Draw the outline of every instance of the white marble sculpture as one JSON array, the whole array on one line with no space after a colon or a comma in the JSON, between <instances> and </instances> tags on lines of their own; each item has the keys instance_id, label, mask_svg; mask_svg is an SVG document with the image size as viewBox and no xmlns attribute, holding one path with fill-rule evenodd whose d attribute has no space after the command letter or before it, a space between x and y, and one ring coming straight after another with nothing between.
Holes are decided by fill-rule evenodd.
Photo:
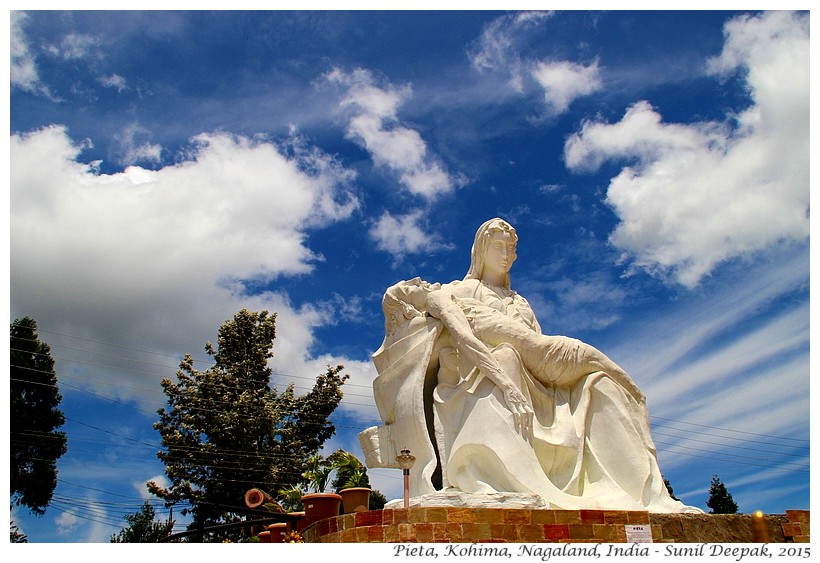
<instances>
[{"instance_id":1,"label":"white marble sculpture","mask_svg":"<svg viewBox=\"0 0 820 563\"><path fill-rule=\"evenodd\" d=\"M471 268L463 280L441 285L415 279L398 283L387 290L383 302L386 325L385 341L373 357L379 375L374 382L374 396L384 425L365 430L359 436L368 467L397 467L395 456L406 447L417 457L410 475L410 494L416 504L509 505L517 503L535 507L573 509L647 510L654 512L680 512L699 511L672 499L663 483L650 430L645 398L628 374L597 349L573 338L544 335L528 302L510 288L509 271L516 257L517 236L512 226L500 219L493 219L480 226L473 243Z\"/></svg>"}]
</instances>

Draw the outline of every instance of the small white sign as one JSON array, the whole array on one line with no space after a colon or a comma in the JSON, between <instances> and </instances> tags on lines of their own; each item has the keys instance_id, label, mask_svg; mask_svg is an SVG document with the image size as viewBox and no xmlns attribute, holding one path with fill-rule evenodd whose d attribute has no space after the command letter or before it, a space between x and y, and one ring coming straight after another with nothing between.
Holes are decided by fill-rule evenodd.
<instances>
[{"instance_id":1,"label":"small white sign","mask_svg":"<svg viewBox=\"0 0 820 563\"><path fill-rule=\"evenodd\" d=\"M626 537L627 543L652 543L652 533L650 525L625 525Z\"/></svg>"}]
</instances>

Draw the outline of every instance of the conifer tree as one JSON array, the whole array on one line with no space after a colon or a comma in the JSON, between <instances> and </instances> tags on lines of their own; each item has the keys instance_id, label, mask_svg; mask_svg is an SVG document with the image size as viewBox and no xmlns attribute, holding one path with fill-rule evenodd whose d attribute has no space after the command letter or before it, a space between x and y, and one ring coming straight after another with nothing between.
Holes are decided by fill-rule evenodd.
<instances>
[{"instance_id":1,"label":"conifer tree","mask_svg":"<svg viewBox=\"0 0 820 563\"><path fill-rule=\"evenodd\" d=\"M35 515L43 515L57 485L57 461L67 450L65 433L56 430L64 424L65 418L59 407L62 398L57 387L57 378L49 346L38 339L36 322L28 316L12 322L10 333L10 493L15 504L26 506Z\"/></svg>"},{"instance_id":2,"label":"conifer tree","mask_svg":"<svg viewBox=\"0 0 820 563\"><path fill-rule=\"evenodd\" d=\"M165 489L154 482L148 484L149 490L166 501L166 505L190 503L182 513L194 512L193 526L206 519L211 524L231 522L239 518L229 511L210 508L214 505L243 506L244 491L255 487L274 492L299 482L309 457L316 454L336 430L329 418L342 399L341 387L348 376L341 374L343 366L329 367L325 373L318 376L312 389L306 394L297 396L291 383L281 392L269 386L271 371L268 365L276 332L276 315L266 312L250 312L244 309L220 326L216 348L207 342L205 349L215 364L204 371L196 369L192 358L187 355L180 365L176 383L167 378L161 382L169 406L158 411L161 419L153 425L161 434L164 449L156 454L165 465L171 485Z\"/></svg>"},{"instance_id":3,"label":"conifer tree","mask_svg":"<svg viewBox=\"0 0 820 563\"><path fill-rule=\"evenodd\" d=\"M738 512L738 506L735 502L725 486L717 475L713 475L709 493L710 495L706 504L711 509L709 513L716 514L733 514Z\"/></svg>"},{"instance_id":4,"label":"conifer tree","mask_svg":"<svg viewBox=\"0 0 820 563\"><path fill-rule=\"evenodd\" d=\"M673 488L670 482L667 478L663 477L663 481L666 488L669 494L672 499L680 501L681 500L677 497L676 497L674 493Z\"/></svg>"}]
</instances>

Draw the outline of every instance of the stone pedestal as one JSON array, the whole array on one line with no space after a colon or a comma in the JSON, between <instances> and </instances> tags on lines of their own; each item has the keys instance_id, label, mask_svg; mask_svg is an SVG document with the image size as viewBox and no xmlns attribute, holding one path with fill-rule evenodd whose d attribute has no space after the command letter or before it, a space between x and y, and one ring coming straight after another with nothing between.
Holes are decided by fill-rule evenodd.
<instances>
[{"instance_id":1,"label":"stone pedestal","mask_svg":"<svg viewBox=\"0 0 820 563\"><path fill-rule=\"evenodd\" d=\"M551 510L547 509L450 507L441 506L361 512L325 519L310 526L304 532L305 541L312 543L490 543L628 543L627 531L631 525L649 526L653 543L756 543L752 515L659 514L637 511L575 510ZM810 541L809 511L791 510L785 514L764 515L770 542L775 543Z\"/></svg>"}]
</instances>

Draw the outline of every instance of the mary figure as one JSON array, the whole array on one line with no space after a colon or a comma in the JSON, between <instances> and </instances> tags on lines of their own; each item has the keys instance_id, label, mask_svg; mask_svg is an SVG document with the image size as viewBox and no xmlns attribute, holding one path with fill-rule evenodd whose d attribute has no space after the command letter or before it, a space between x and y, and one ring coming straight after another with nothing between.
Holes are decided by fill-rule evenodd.
<instances>
[{"instance_id":1,"label":"mary figure","mask_svg":"<svg viewBox=\"0 0 820 563\"><path fill-rule=\"evenodd\" d=\"M654 512L701 512L671 498L661 476L650 431L645 398L628 374L599 350L574 338L544 335L528 301L511 289L509 271L516 257L516 229L498 217L483 224L475 235L470 269L463 280L433 285L417 278L397 283L386 291L383 301L386 330L385 341L373 357L379 375L374 381L374 394L383 424L359 434L368 467L398 467L395 458L400 449L409 449L417 459L410 478L410 496L431 503L437 496L452 499L455 493L463 504L484 504L486 498L523 499L531 506L562 509L646 510Z\"/></svg>"}]
</instances>

